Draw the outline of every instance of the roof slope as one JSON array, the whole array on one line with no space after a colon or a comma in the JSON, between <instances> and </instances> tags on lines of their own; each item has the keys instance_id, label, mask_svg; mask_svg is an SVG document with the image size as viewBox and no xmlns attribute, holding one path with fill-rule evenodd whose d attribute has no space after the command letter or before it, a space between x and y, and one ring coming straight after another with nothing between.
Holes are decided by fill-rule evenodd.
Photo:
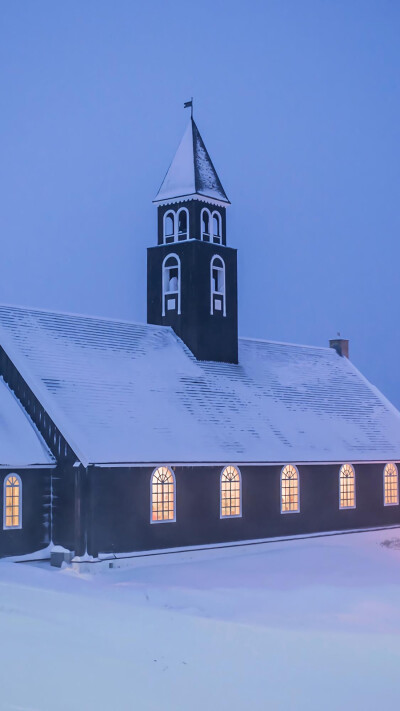
<instances>
[{"instance_id":1,"label":"roof slope","mask_svg":"<svg viewBox=\"0 0 400 711\"><path fill-rule=\"evenodd\" d=\"M197 195L206 197L229 203L228 199L194 120L191 118L171 164L154 201L155 202Z\"/></svg>"},{"instance_id":2,"label":"roof slope","mask_svg":"<svg viewBox=\"0 0 400 711\"><path fill-rule=\"evenodd\" d=\"M197 462L376 461L400 460L400 414L357 370L346 358L342 358L332 349L291 345L243 339L239 340L239 365L197 361L169 328L5 306L0 306L0 342L64 436L83 463Z\"/></svg>"},{"instance_id":3,"label":"roof slope","mask_svg":"<svg viewBox=\"0 0 400 711\"><path fill-rule=\"evenodd\" d=\"M33 465L46 465L54 463L54 459L17 399L0 376L0 466L7 466L18 468Z\"/></svg>"}]
</instances>

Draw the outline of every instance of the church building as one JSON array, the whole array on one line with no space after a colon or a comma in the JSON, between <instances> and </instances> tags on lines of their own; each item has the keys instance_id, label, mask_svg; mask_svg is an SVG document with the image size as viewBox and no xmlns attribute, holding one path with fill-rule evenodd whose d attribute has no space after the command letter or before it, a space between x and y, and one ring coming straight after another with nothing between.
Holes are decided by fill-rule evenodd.
<instances>
[{"instance_id":1,"label":"church building","mask_svg":"<svg viewBox=\"0 0 400 711\"><path fill-rule=\"evenodd\" d=\"M56 546L66 559L96 561L159 551L400 525L398 464L400 460L400 413L357 369L349 359L348 342L337 337L326 348L238 338L237 250L230 246L226 214L230 204L196 124L192 117L154 202L157 210L157 230L147 256L147 324L0 305L0 503L3 524L0 530L0 556L23 556Z\"/></svg>"}]
</instances>

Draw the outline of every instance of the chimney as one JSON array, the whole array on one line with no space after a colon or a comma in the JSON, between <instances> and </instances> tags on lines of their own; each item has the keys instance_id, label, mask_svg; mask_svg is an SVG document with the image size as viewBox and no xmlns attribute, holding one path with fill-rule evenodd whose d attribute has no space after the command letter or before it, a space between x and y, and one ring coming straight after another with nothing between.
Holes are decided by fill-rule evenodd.
<instances>
[{"instance_id":1,"label":"chimney","mask_svg":"<svg viewBox=\"0 0 400 711\"><path fill-rule=\"evenodd\" d=\"M339 333L338 337L329 341L329 346L335 349L339 356L343 356L349 359L349 340L341 338Z\"/></svg>"}]
</instances>

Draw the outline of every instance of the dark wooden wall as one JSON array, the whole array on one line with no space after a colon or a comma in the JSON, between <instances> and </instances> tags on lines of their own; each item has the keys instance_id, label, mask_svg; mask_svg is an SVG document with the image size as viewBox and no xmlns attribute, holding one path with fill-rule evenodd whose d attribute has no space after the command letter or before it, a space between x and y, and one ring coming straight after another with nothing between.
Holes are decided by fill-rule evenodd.
<instances>
[{"instance_id":1,"label":"dark wooden wall","mask_svg":"<svg viewBox=\"0 0 400 711\"><path fill-rule=\"evenodd\" d=\"M28 554L44 548L50 543L51 529L51 469L0 469L0 557ZM22 482L22 528L3 530L4 490L4 479L12 473L18 474Z\"/></svg>"},{"instance_id":2,"label":"dark wooden wall","mask_svg":"<svg viewBox=\"0 0 400 711\"><path fill-rule=\"evenodd\" d=\"M242 466L242 518L220 519L220 507L219 486L221 467L176 467L176 522L150 523L150 480L153 468L92 468L90 551L94 556L99 552L125 552L294 535L400 524L400 506L383 506L383 465L365 464L355 465L357 502L357 509L339 510L338 465L299 466L300 480L300 513L280 514L280 466Z\"/></svg>"}]
</instances>

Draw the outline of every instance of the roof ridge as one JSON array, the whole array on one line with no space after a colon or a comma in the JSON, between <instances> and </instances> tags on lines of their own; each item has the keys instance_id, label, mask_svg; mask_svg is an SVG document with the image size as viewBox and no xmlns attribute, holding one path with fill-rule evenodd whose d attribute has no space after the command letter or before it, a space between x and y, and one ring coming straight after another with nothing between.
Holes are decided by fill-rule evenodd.
<instances>
[{"instance_id":1,"label":"roof ridge","mask_svg":"<svg viewBox=\"0 0 400 711\"><path fill-rule=\"evenodd\" d=\"M327 346L322 346L306 344L294 343L292 342L278 341L267 339L251 337L245 337L239 336L239 341L249 341L279 345L304 348L310 349L314 349L330 351L334 351L335 350Z\"/></svg>"}]
</instances>

